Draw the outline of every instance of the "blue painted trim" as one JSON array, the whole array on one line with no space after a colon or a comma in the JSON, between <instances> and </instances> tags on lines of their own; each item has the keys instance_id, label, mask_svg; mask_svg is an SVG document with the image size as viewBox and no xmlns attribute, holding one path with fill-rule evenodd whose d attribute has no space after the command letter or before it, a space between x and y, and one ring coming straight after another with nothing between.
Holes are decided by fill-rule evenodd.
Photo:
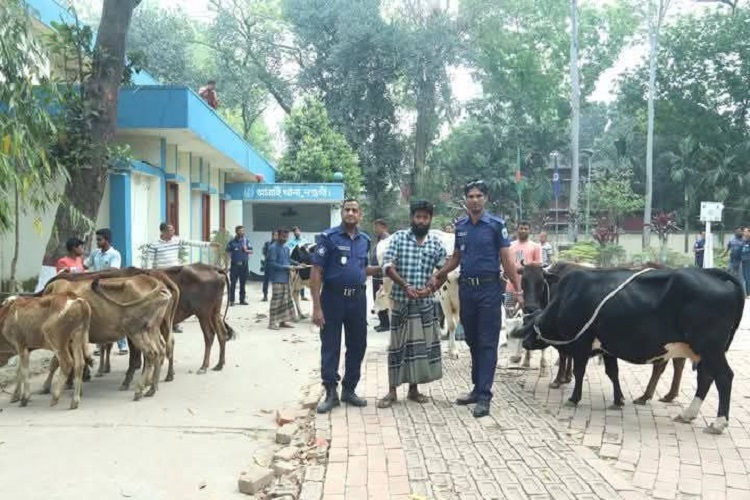
<instances>
[{"instance_id":1,"label":"blue painted trim","mask_svg":"<svg viewBox=\"0 0 750 500\"><path fill-rule=\"evenodd\" d=\"M222 194L220 194L219 197L221 200L228 201L232 201L232 197L231 196L224 193Z\"/></svg>"},{"instance_id":2,"label":"blue painted trim","mask_svg":"<svg viewBox=\"0 0 750 500\"><path fill-rule=\"evenodd\" d=\"M187 180L182 176L177 174L167 173L164 176L166 181L172 182L183 183Z\"/></svg>"},{"instance_id":3,"label":"blue painted trim","mask_svg":"<svg viewBox=\"0 0 750 500\"><path fill-rule=\"evenodd\" d=\"M211 190L210 189L207 183L199 182L192 182L190 186L191 186L191 191L209 192Z\"/></svg>"},{"instance_id":4,"label":"blue painted trim","mask_svg":"<svg viewBox=\"0 0 750 500\"><path fill-rule=\"evenodd\" d=\"M127 172L111 173L109 177L110 183L110 227L113 237L112 245L121 252L122 262L122 267L126 267L132 265L131 245L132 245L132 204L131 175Z\"/></svg>"},{"instance_id":5,"label":"blue painted trim","mask_svg":"<svg viewBox=\"0 0 750 500\"><path fill-rule=\"evenodd\" d=\"M158 168L144 162L136 160L132 160L130 163L130 170L152 176L160 178L164 177L164 172Z\"/></svg>"},{"instance_id":6,"label":"blue painted trim","mask_svg":"<svg viewBox=\"0 0 750 500\"><path fill-rule=\"evenodd\" d=\"M208 186L207 193L213 195L219 194L216 188Z\"/></svg>"},{"instance_id":7,"label":"blue painted trim","mask_svg":"<svg viewBox=\"0 0 750 500\"><path fill-rule=\"evenodd\" d=\"M167 143L165 138L160 138L160 166L162 171L160 185L161 189L160 198L160 203L161 221L166 223L167 215L167 188L166 184L167 162Z\"/></svg>"}]
</instances>

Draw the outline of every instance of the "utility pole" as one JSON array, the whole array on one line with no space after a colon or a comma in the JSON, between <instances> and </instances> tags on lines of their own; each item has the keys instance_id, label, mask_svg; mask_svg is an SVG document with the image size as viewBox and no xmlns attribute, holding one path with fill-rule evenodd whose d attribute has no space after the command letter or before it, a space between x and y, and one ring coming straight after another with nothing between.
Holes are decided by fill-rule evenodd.
<instances>
[{"instance_id":1,"label":"utility pole","mask_svg":"<svg viewBox=\"0 0 750 500\"><path fill-rule=\"evenodd\" d=\"M572 114L571 133L571 180L569 204L569 215L568 234L570 242L576 242L578 232L577 219L579 184L579 138L580 116L580 89L578 59L578 17L577 0L570 0L571 35L570 52L571 105Z\"/></svg>"}]
</instances>

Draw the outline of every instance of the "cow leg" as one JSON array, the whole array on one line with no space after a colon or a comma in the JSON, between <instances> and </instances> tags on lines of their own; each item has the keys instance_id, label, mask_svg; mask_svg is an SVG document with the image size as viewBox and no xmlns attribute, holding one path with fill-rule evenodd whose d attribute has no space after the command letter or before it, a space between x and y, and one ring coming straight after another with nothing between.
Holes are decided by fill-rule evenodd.
<instances>
[{"instance_id":1,"label":"cow leg","mask_svg":"<svg viewBox=\"0 0 750 500\"><path fill-rule=\"evenodd\" d=\"M515 350L513 354L509 357L509 361L514 364L519 363L521 360L522 342L518 341L520 342L514 342L513 344L515 348ZM528 350L527 353L528 355Z\"/></svg>"},{"instance_id":2,"label":"cow leg","mask_svg":"<svg viewBox=\"0 0 750 500\"><path fill-rule=\"evenodd\" d=\"M556 389L565 383L564 379L567 362L567 356L560 351L558 351L558 359L557 364L558 368L556 376L552 383L551 382L548 387Z\"/></svg>"},{"instance_id":3,"label":"cow leg","mask_svg":"<svg viewBox=\"0 0 750 500\"><path fill-rule=\"evenodd\" d=\"M72 352L73 360L74 389L70 407L70 409L77 409L81 401L84 369L86 363L84 350L85 348L85 344Z\"/></svg>"},{"instance_id":4,"label":"cow leg","mask_svg":"<svg viewBox=\"0 0 750 500\"><path fill-rule=\"evenodd\" d=\"M211 350L214 339L214 330L211 328L210 319L207 320L199 316L199 322L204 338L204 358L201 366L197 372L197 374L205 374L208 368Z\"/></svg>"},{"instance_id":5,"label":"cow leg","mask_svg":"<svg viewBox=\"0 0 750 500\"><path fill-rule=\"evenodd\" d=\"M564 383L567 384L571 382L573 378L573 368L574 360L572 356L568 356L566 355L565 359L566 363Z\"/></svg>"},{"instance_id":6,"label":"cow leg","mask_svg":"<svg viewBox=\"0 0 750 500\"><path fill-rule=\"evenodd\" d=\"M531 352L530 350L525 350L524 361L523 359L522 367L525 368L530 368L530 364Z\"/></svg>"},{"instance_id":7,"label":"cow leg","mask_svg":"<svg viewBox=\"0 0 750 500\"><path fill-rule=\"evenodd\" d=\"M96 377L102 377L105 372L105 350L106 344L98 344L99 354L99 365L97 370Z\"/></svg>"},{"instance_id":8,"label":"cow leg","mask_svg":"<svg viewBox=\"0 0 750 500\"><path fill-rule=\"evenodd\" d=\"M669 392L659 400L662 402L672 402L679 394L682 376L686 360L683 358L673 358L672 362L673 366L673 377L671 386Z\"/></svg>"},{"instance_id":9,"label":"cow leg","mask_svg":"<svg viewBox=\"0 0 750 500\"><path fill-rule=\"evenodd\" d=\"M170 382L174 380L174 354L175 338L170 327L170 332L168 337L166 340L166 354L168 361L168 366L167 373L165 378L165 382Z\"/></svg>"},{"instance_id":10,"label":"cow leg","mask_svg":"<svg viewBox=\"0 0 750 500\"><path fill-rule=\"evenodd\" d=\"M548 364L546 358L545 353L547 349L542 349L540 352L540 377L544 377L547 376L547 370Z\"/></svg>"},{"instance_id":11,"label":"cow leg","mask_svg":"<svg viewBox=\"0 0 750 500\"><path fill-rule=\"evenodd\" d=\"M728 363L724 351L716 356L716 360L711 359L708 367L713 373L719 395L719 400L717 416L716 420L707 427L704 431L710 434L722 434L728 425L732 384L734 374Z\"/></svg>"},{"instance_id":12,"label":"cow leg","mask_svg":"<svg viewBox=\"0 0 750 500\"><path fill-rule=\"evenodd\" d=\"M153 346L155 349L155 363L153 367L153 371L149 390L145 394L146 397L152 397L157 392L161 369L166 355L166 343L161 335L158 327L151 334L155 335L156 341L152 342Z\"/></svg>"},{"instance_id":13,"label":"cow leg","mask_svg":"<svg viewBox=\"0 0 750 500\"><path fill-rule=\"evenodd\" d=\"M586 367L590 353L582 354L584 353L576 353L574 360L575 381L573 391L571 396L565 406L577 406L581 399L582 395L582 389L583 379L585 375Z\"/></svg>"},{"instance_id":14,"label":"cow leg","mask_svg":"<svg viewBox=\"0 0 750 500\"><path fill-rule=\"evenodd\" d=\"M125 378L121 385L119 390L124 391L129 390L135 371L141 368L142 364L141 360L142 354L138 347L134 345L129 345L129 359L128 368L126 372Z\"/></svg>"},{"instance_id":15,"label":"cow leg","mask_svg":"<svg viewBox=\"0 0 750 500\"><path fill-rule=\"evenodd\" d=\"M106 362L104 370L105 370L105 373L110 373L111 369L111 362L110 364L111 352L113 347L113 343L109 343L105 346L106 354Z\"/></svg>"},{"instance_id":16,"label":"cow leg","mask_svg":"<svg viewBox=\"0 0 750 500\"><path fill-rule=\"evenodd\" d=\"M690 423L697 417L704 400L714 380L713 375L707 366L706 360L702 360L698 365L697 372L697 387L695 395L688 408L684 409L681 414L674 418L674 421L684 423Z\"/></svg>"},{"instance_id":17,"label":"cow leg","mask_svg":"<svg viewBox=\"0 0 750 500\"><path fill-rule=\"evenodd\" d=\"M143 397L143 392L145 388L153 383L153 373L157 357L157 346L154 345L147 332L140 332L129 337L131 347L135 346L143 353L144 361L144 369L139 379L134 396L134 400L137 401Z\"/></svg>"},{"instance_id":18,"label":"cow leg","mask_svg":"<svg viewBox=\"0 0 750 500\"><path fill-rule=\"evenodd\" d=\"M23 390L23 379L24 373L22 365L22 357L20 351L18 354L18 363L16 371L16 383L15 388L10 400L11 403L17 403L21 398Z\"/></svg>"},{"instance_id":19,"label":"cow leg","mask_svg":"<svg viewBox=\"0 0 750 500\"><path fill-rule=\"evenodd\" d=\"M219 360L217 364L213 369L213 371L221 371L225 364L225 353L227 333L224 328L224 324L219 310L212 318L212 328L218 340L220 352L219 353Z\"/></svg>"},{"instance_id":20,"label":"cow leg","mask_svg":"<svg viewBox=\"0 0 750 500\"><path fill-rule=\"evenodd\" d=\"M617 359L610 355L603 355L603 360L605 367L605 372L611 381L613 386L614 398L614 404L609 408L614 408L618 409L624 406L624 399L619 380L619 369Z\"/></svg>"},{"instance_id":21,"label":"cow leg","mask_svg":"<svg viewBox=\"0 0 750 500\"><path fill-rule=\"evenodd\" d=\"M66 386L66 381L73 376L73 368L74 362L69 352L67 352L67 346L58 349L56 354L59 360L60 367L54 382L50 406L55 406L58 402L64 386Z\"/></svg>"},{"instance_id":22,"label":"cow leg","mask_svg":"<svg viewBox=\"0 0 750 500\"><path fill-rule=\"evenodd\" d=\"M652 374L645 391L642 396L635 399L632 403L639 405L645 405L653 396L658 382L668 363L668 360L653 363L652 370Z\"/></svg>"},{"instance_id":23,"label":"cow leg","mask_svg":"<svg viewBox=\"0 0 750 500\"><path fill-rule=\"evenodd\" d=\"M55 372L59 367L59 362L56 354L51 359L47 377L43 385L41 393L46 394L50 393L53 379Z\"/></svg>"},{"instance_id":24,"label":"cow leg","mask_svg":"<svg viewBox=\"0 0 750 500\"><path fill-rule=\"evenodd\" d=\"M18 378L21 383L20 400L20 406L24 407L27 406L30 399L29 367L30 361L30 351L25 348L19 353L19 365Z\"/></svg>"}]
</instances>

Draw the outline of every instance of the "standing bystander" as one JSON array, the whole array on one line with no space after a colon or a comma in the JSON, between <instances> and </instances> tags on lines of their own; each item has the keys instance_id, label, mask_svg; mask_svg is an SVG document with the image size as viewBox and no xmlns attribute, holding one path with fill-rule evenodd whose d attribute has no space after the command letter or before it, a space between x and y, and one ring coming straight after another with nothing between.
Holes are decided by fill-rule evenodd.
<instances>
[{"instance_id":1,"label":"standing bystander","mask_svg":"<svg viewBox=\"0 0 750 500\"><path fill-rule=\"evenodd\" d=\"M705 231L701 231L693 246L693 250L695 259L695 263L696 267L700 268L704 268L705 243L706 243L705 236Z\"/></svg>"},{"instance_id":2,"label":"standing bystander","mask_svg":"<svg viewBox=\"0 0 750 500\"><path fill-rule=\"evenodd\" d=\"M294 319L295 313L290 286L290 277L289 272L293 265L298 264L290 259L290 248L286 245L289 234L288 229L280 228L277 232L277 239L270 247L268 251L267 270L272 287L272 295L269 312L269 329L276 330L280 328L294 328L288 322Z\"/></svg>"},{"instance_id":3,"label":"standing bystander","mask_svg":"<svg viewBox=\"0 0 750 500\"><path fill-rule=\"evenodd\" d=\"M262 301L265 302L268 300L268 290L269 278L270 274L268 266L268 252L271 246L276 242L277 238L277 232L274 230L271 234L271 240L265 242L262 251L263 260L261 263L262 271L264 275L264 279L262 287L263 298Z\"/></svg>"},{"instance_id":4,"label":"standing bystander","mask_svg":"<svg viewBox=\"0 0 750 500\"><path fill-rule=\"evenodd\" d=\"M96 243L97 247L84 262L84 267L88 270L97 271L101 271L109 269L117 269L121 268L121 254L111 244L111 231L107 228L103 228L96 231ZM128 354L128 348L127 339L124 337L117 341L118 351L120 355ZM99 349L103 348L100 344Z\"/></svg>"},{"instance_id":5,"label":"standing bystander","mask_svg":"<svg viewBox=\"0 0 750 500\"><path fill-rule=\"evenodd\" d=\"M66 248L68 255L59 259L56 263L56 270L58 273L65 270L71 273L79 273L84 272L83 251L84 242L78 238L73 237L66 241Z\"/></svg>"},{"instance_id":6,"label":"standing bystander","mask_svg":"<svg viewBox=\"0 0 750 500\"><path fill-rule=\"evenodd\" d=\"M245 237L244 226L239 225L235 227L235 237L229 241L226 247L227 260L230 276L230 284L229 301L232 306L235 304L235 296L238 280L240 288L239 295L240 305L247 305L246 298L246 282L248 275L249 269L248 265L249 257L254 252L249 240Z\"/></svg>"},{"instance_id":7,"label":"standing bystander","mask_svg":"<svg viewBox=\"0 0 750 500\"><path fill-rule=\"evenodd\" d=\"M370 264L374 266L378 266L377 257L377 244L390 236L388 232L388 224L382 219L377 219L373 225L373 232L375 239L371 246L370 259ZM384 309L377 312L379 320L379 324L375 327L375 331L382 332L390 330L389 309ZM379 276L372 277L373 293L373 300L375 300L378 292L383 284L383 278Z\"/></svg>"}]
</instances>

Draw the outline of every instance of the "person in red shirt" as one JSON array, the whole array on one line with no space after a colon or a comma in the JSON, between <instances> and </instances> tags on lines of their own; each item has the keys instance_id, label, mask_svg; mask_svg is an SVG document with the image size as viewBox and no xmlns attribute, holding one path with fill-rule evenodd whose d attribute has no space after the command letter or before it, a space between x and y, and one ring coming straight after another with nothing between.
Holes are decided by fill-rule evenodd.
<instances>
[{"instance_id":1,"label":"person in red shirt","mask_svg":"<svg viewBox=\"0 0 750 500\"><path fill-rule=\"evenodd\" d=\"M83 248L84 242L77 238L70 238L66 243L66 250L68 251L68 255L59 259L56 264L56 270L58 273L64 270L73 273L85 272L83 261Z\"/></svg>"},{"instance_id":2,"label":"person in red shirt","mask_svg":"<svg viewBox=\"0 0 750 500\"><path fill-rule=\"evenodd\" d=\"M198 93L200 97L204 99L213 109L218 109L218 100L216 92L216 82L213 80L209 80L206 85L200 88Z\"/></svg>"}]
</instances>

